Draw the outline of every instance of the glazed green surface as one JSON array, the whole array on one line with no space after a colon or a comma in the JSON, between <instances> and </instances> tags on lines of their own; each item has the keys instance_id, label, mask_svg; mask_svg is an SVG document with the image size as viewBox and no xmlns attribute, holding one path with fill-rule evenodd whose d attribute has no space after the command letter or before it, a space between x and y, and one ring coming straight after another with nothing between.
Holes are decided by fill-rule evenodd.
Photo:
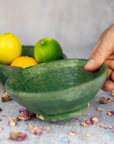
<instances>
[{"instance_id":1,"label":"glazed green surface","mask_svg":"<svg viewBox=\"0 0 114 144\"><path fill-rule=\"evenodd\" d=\"M0 80L4 85L5 83L9 76L10 76L14 73L24 68L21 67L17 67L6 65L0 64ZM33 52L34 46L22 46L22 56L26 56L26 55L34 58L34 56ZM63 58L66 59L67 58L65 54L63 54Z\"/></svg>"},{"instance_id":2,"label":"glazed green surface","mask_svg":"<svg viewBox=\"0 0 114 144\"><path fill-rule=\"evenodd\" d=\"M92 72L88 72L84 70L84 66L87 62L87 60L83 59L63 59L65 60L60 60L52 62L46 63L45 63L27 68L17 72L10 77L9 78L6 83L6 88L8 92L12 97L13 99L25 107L32 112L33 112L44 117L44 120L53 121L61 120L76 116L85 111L87 108L88 103L93 99L95 95L102 86L107 76L107 67L104 63L99 70Z\"/></svg>"}]
</instances>

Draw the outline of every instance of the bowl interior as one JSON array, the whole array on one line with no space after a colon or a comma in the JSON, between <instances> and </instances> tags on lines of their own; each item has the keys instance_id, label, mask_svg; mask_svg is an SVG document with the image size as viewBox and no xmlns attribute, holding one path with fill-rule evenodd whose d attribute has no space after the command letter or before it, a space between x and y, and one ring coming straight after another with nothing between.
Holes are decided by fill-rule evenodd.
<instances>
[{"instance_id":1,"label":"bowl interior","mask_svg":"<svg viewBox=\"0 0 114 144\"><path fill-rule=\"evenodd\" d=\"M18 91L25 92L34 92L38 93L55 91L67 89L73 87L75 87L93 80L95 79L104 73L104 71L105 67L101 67L99 70L92 72L88 72L84 70L84 66L87 62L87 60L77 59L67 59L65 60L61 60L49 63L46 63L30 67L23 70L19 71L11 77L9 81L8 80L8 85L9 85L11 89Z\"/></svg>"}]
</instances>

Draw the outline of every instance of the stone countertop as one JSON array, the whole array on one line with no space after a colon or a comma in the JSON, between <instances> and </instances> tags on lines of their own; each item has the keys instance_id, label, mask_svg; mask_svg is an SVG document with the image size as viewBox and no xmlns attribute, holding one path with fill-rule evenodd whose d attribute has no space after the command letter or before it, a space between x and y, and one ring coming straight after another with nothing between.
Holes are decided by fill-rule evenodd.
<instances>
[{"instance_id":1,"label":"stone countertop","mask_svg":"<svg viewBox=\"0 0 114 144\"><path fill-rule=\"evenodd\" d=\"M109 92L105 92L101 90L99 90L99 91L95 96L95 97L89 104L89 108L83 113L79 116L81 120L77 120L73 118L57 122L51 122L43 121L35 117L26 121L19 121L15 127L8 126L9 117L14 118L16 118L19 114L19 109L23 108L23 107L13 100L12 100L5 102L0 102L0 108L2 108L2 110L0 113L0 119L2 119L2 121L0 121L0 127L4 127L4 130L0 131L0 144L16 144L20 142L8 139L5 138L10 135L8 134L13 131L18 132L22 132L27 134L27 138L20 143L23 144L65 144L69 143L74 144L113 144L114 142L114 134L110 128L109 130L110 125L114 126L114 116L108 116L107 113L109 111L114 111L114 102L110 102L109 104L100 104L99 101L101 96L108 97L113 98L111 97ZM48 125L51 129L47 131L43 131L42 135L38 136L35 135L31 133L28 129L27 125L35 125L42 129ZM101 120L101 121L96 123L88 128L84 128L81 124L82 123L84 119L90 120L91 116L100 116ZM72 136L68 135L69 131L75 131L79 134ZM107 128L107 129L102 128L101 129L100 124L105 124ZM103 112L99 112L96 110L98 107L104 110ZM86 134L91 134L91 136L86 138ZM4 89L2 85L0 85L0 89ZM0 96L2 96L3 92L0 92Z\"/></svg>"}]
</instances>

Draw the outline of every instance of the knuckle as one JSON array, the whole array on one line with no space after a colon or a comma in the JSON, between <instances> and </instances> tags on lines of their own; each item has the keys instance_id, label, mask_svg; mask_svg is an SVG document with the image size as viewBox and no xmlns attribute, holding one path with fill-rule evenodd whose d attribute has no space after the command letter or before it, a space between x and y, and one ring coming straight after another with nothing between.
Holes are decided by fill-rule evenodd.
<instances>
[{"instance_id":1,"label":"knuckle","mask_svg":"<svg viewBox=\"0 0 114 144\"><path fill-rule=\"evenodd\" d=\"M97 57L101 57L103 54L103 49L100 45L96 50L96 52L95 50L93 54L99 56Z\"/></svg>"},{"instance_id":2,"label":"knuckle","mask_svg":"<svg viewBox=\"0 0 114 144\"><path fill-rule=\"evenodd\" d=\"M113 71L114 69L114 61L113 59L110 63L110 66Z\"/></svg>"}]
</instances>

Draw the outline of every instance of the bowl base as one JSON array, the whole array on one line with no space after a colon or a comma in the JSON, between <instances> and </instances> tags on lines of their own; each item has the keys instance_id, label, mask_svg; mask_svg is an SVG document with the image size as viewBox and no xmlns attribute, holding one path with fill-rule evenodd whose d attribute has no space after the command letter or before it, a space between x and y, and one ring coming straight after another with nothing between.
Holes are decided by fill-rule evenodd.
<instances>
[{"instance_id":1,"label":"bowl base","mask_svg":"<svg viewBox=\"0 0 114 144\"><path fill-rule=\"evenodd\" d=\"M66 119L75 117L81 114L88 108L89 104L87 104L83 106L75 111L67 113L63 113L61 112L60 114L56 115L50 115L42 114L44 115L39 114L41 115L37 114L36 115L37 117L42 120L49 121L54 121L52 122L64 120Z\"/></svg>"}]
</instances>

